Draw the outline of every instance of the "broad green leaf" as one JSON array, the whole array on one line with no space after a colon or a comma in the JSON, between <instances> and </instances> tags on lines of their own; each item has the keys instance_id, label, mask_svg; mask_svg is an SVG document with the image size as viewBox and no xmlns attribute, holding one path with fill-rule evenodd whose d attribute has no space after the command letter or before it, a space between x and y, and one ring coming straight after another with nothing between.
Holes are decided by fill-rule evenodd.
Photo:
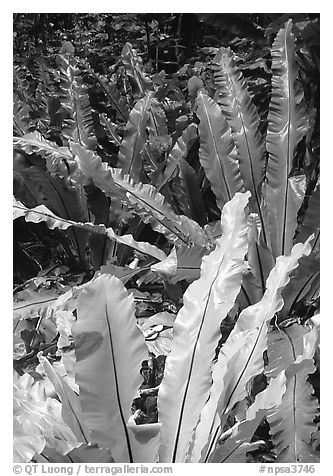
<instances>
[{"instance_id":1,"label":"broad green leaf","mask_svg":"<svg viewBox=\"0 0 333 476\"><path fill-rule=\"evenodd\" d=\"M197 424L202 407L208 398L211 379L211 370L215 347L220 336L220 324L234 304L241 285L245 254L247 250L247 228L244 208L247 204L249 193L237 194L225 206L222 213L222 236L217 242L215 250L202 259L200 279L191 284L184 295L184 304L177 316L174 326L174 339L171 353L167 356L164 374L158 397L159 418L162 423L160 457L160 462L184 462L193 431Z\"/></svg>"},{"instance_id":2,"label":"broad green leaf","mask_svg":"<svg viewBox=\"0 0 333 476\"><path fill-rule=\"evenodd\" d=\"M313 287L319 286L320 264L319 260L311 253L310 255L302 258L300 262L300 266L296 269L291 278L290 282L283 291L284 306L279 315L279 319L280 321L288 317L295 305L303 299L312 300L311 291Z\"/></svg>"},{"instance_id":3,"label":"broad green leaf","mask_svg":"<svg viewBox=\"0 0 333 476\"><path fill-rule=\"evenodd\" d=\"M250 203L252 211L259 213L264 241L267 242L265 223L261 208L261 200L259 190L263 177L265 153L264 142L259 130L259 117L255 106L248 91L246 82L236 64L234 55L230 49L222 47L214 57L213 61L216 65L214 76L217 89L215 97L231 128L233 140L236 146L238 154L237 157L242 179L245 186L245 190L250 190L252 195Z\"/></svg>"},{"instance_id":4,"label":"broad green leaf","mask_svg":"<svg viewBox=\"0 0 333 476\"><path fill-rule=\"evenodd\" d=\"M111 205L111 200L97 187L92 184L89 184L84 187L84 192L86 196L88 208L93 217L94 224L104 224L108 228L113 221L114 223L114 209ZM110 241L106 235L90 234L89 238L90 258L94 268L94 270L98 270L107 261L108 257L113 255L116 249L116 241Z\"/></svg>"},{"instance_id":5,"label":"broad green leaf","mask_svg":"<svg viewBox=\"0 0 333 476\"><path fill-rule=\"evenodd\" d=\"M142 334L136 326L133 297L129 296L124 286L119 279L105 275L101 275L83 289L78 299L77 308L77 322L73 329L73 334L76 345L75 350L77 359L75 368L76 380L80 389L80 399L85 423L91 432L92 440L97 442L101 447L109 448L116 462L134 462L127 422L131 414L131 407L132 401L139 387L141 378L140 373L141 362L147 358L147 352ZM86 351L86 344L90 338L94 341L96 336L100 336L101 340L99 346L90 352ZM80 341L81 336L86 337Z\"/></svg>"},{"instance_id":6,"label":"broad green leaf","mask_svg":"<svg viewBox=\"0 0 333 476\"><path fill-rule=\"evenodd\" d=\"M165 169L160 181L156 182L156 187L159 189L169 181L175 175L178 164L181 159L185 159L188 154L191 147L196 140L198 136L197 130L198 128L195 123L191 123L183 130L181 135L176 142L170 151L167 159Z\"/></svg>"},{"instance_id":7,"label":"broad green leaf","mask_svg":"<svg viewBox=\"0 0 333 476\"><path fill-rule=\"evenodd\" d=\"M13 124L14 130L16 135L22 136L28 132L30 120L30 109L26 103L19 98L18 94L14 93L13 96Z\"/></svg>"},{"instance_id":8,"label":"broad green leaf","mask_svg":"<svg viewBox=\"0 0 333 476\"><path fill-rule=\"evenodd\" d=\"M191 123L182 133L169 153L166 162L164 171L159 180L155 182L158 189L165 193L166 188L172 193L176 200L178 206L185 215L197 221L200 225L204 225L207 221L206 213L203 201L198 178L196 173L186 160L191 148L198 138L197 127L196 123Z\"/></svg>"},{"instance_id":9,"label":"broad green leaf","mask_svg":"<svg viewBox=\"0 0 333 476\"><path fill-rule=\"evenodd\" d=\"M274 257L290 252L297 224L297 213L302 203L305 192L306 184L304 175L291 175L297 145L305 134L308 126L308 120L302 100L303 95L296 88L297 70L295 60L295 40L292 31L292 23L290 19L283 29L279 31L272 47L272 94L269 108L267 136L266 140L269 157L266 173L265 198L267 202L271 243Z\"/></svg>"},{"instance_id":10,"label":"broad green leaf","mask_svg":"<svg viewBox=\"0 0 333 476\"><path fill-rule=\"evenodd\" d=\"M176 247L173 247L173 248L169 255L163 260L162 260L158 263L154 264L151 266L151 270L169 279L175 276L177 269L177 254Z\"/></svg>"},{"instance_id":11,"label":"broad green leaf","mask_svg":"<svg viewBox=\"0 0 333 476\"><path fill-rule=\"evenodd\" d=\"M113 262L113 260L108 260L106 264L102 266L95 274L96 277L102 274L108 274L115 277L119 279L125 284L131 279L135 276L141 273L146 271L146 272L150 270L150 266L144 267L139 267L133 269L127 266L126 267L116 266Z\"/></svg>"},{"instance_id":12,"label":"broad green leaf","mask_svg":"<svg viewBox=\"0 0 333 476\"><path fill-rule=\"evenodd\" d=\"M184 280L190 283L200 277L200 270L203 256L207 254L208 250L204 248L196 246L192 246L191 248L185 246L181 246L176 248L177 260L177 265L176 274L171 277L171 283L174 284L179 281Z\"/></svg>"},{"instance_id":13,"label":"broad green leaf","mask_svg":"<svg viewBox=\"0 0 333 476\"><path fill-rule=\"evenodd\" d=\"M218 105L214 100L201 91L197 95L197 108L196 112L200 121L199 127L200 141L199 159L211 184L211 187L216 197L217 204L221 210L226 202L232 198L236 192L242 192L245 188L240 174L239 163L237 159L237 155L231 134L230 128Z\"/></svg>"},{"instance_id":14,"label":"broad green leaf","mask_svg":"<svg viewBox=\"0 0 333 476\"><path fill-rule=\"evenodd\" d=\"M149 351L155 354L155 356L162 355L167 355L171 352L173 337L173 326L176 315L164 311L153 315L144 321L140 326L140 328L145 338L145 341Z\"/></svg>"}]
</instances>

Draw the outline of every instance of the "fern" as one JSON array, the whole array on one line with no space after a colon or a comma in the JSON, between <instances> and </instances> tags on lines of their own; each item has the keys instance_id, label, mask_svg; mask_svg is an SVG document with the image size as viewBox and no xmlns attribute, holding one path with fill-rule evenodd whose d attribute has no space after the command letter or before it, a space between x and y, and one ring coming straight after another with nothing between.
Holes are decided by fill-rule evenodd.
<instances>
[{"instance_id":1,"label":"fern","mask_svg":"<svg viewBox=\"0 0 333 476\"><path fill-rule=\"evenodd\" d=\"M14 219L24 215L26 221L37 223L41 221L45 221L50 229L57 228L65 230L70 227L77 227L84 230L98 234L105 235L112 240L126 245L143 253L154 257L155 259L162 260L166 258L165 254L155 246L148 243L137 242L129 235L120 236L115 233L111 227L107 228L102 224L84 223L77 222L67 219L63 219L55 215L43 205L30 209L26 208L23 204L14 199Z\"/></svg>"},{"instance_id":2,"label":"fern","mask_svg":"<svg viewBox=\"0 0 333 476\"><path fill-rule=\"evenodd\" d=\"M142 164L141 153L145 145L146 139L146 128L149 118L149 112L151 105L151 94L147 94L144 98L140 99L130 113L129 120L126 126L125 133L120 147L118 159L118 164L125 174L129 174L133 180L138 181L141 175Z\"/></svg>"},{"instance_id":3,"label":"fern","mask_svg":"<svg viewBox=\"0 0 333 476\"><path fill-rule=\"evenodd\" d=\"M297 72L294 58L295 40L291 31L292 25L291 19L278 34L272 48L272 68L273 72L272 85L272 95L269 108L267 136L267 149L269 156L266 174L267 184L265 188L265 196L268 208L270 232L272 243L272 249L274 256L287 253L290 251L297 224L297 213L303 200L305 192L305 176L301 174L292 174L296 149L297 145L305 134L308 126L308 122L304 106L301 101L302 95L296 88L296 78Z\"/></svg>"},{"instance_id":4,"label":"fern","mask_svg":"<svg viewBox=\"0 0 333 476\"><path fill-rule=\"evenodd\" d=\"M56 59L60 72L41 61L15 69L14 124L14 218L21 218L14 228L42 222L50 229L72 261L73 268L63 272L60 253L36 278L41 288L37 293L24 283L14 297L15 343L15 368L34 376L14 377L17 412L15 417L16 457L18 462L181 462L245 462L258 457L253 452L261 448L261 424L266 418L276 462L317 462L318 414L316 371L319 366L318 316L311 317L319 296L319 191L316 184L317 171L308 159L316 147L311 140L315 130L306 117L312 114L311 103L307 112L298 79L302 79L306 100L311 96L304 60L307 43L297 57L302 67L300 76L295 65L295 41L290 20L278 32L272 48L272 76L267 66L268 46L253 65L245 52L249 43L234 43L238 56L228 48L213 49L213 78L207 61L184 67L171 77L163 72L150 76L138 53L126 42L119 60L100 76L90 65L74 56L75 48L67 42ZM43 345L36 338L29 348L25 326L35 316L43 319ZM29 240L46 227L32 225L18 240ZM48 419L45 408L54 413ZM48 278L54 265L55 276Z\"/></svg>"},{"instance_id":5,"label":"fern","mask_svg":"<svg viewBox=\"0 0 333 476\"><path fill-rule=\"evenodd\" d=\"M222 209L225 203L233 197L235 193L243 191L244 187L239 168L239 164L228 124L221 112L217 104L203 92L199 92L197 99L197 114L200 120L199 128L200 138L200 160L205 170L207 178L210 180L212 188L215 194L219 208Z\"/></svg>"},{"instance_id":6,"label":"fern","mask_svg":"<svg viewBox=\"0 0 333 476\"><path fill-rule=\"evenodd\" d=\"M230 125L233 139L237 148L239 165L242 178L244 182L246 190L250 190L252 194L253 210L259 213L262 226L264 241L267 241L265 226L265 222L261 210L261 201L259 188L264 176L264 154L265 152L263 139L259 131L259 119L258 114L249 94L245 80L236 65L234 57L230 49L221 48L213 60L216 65L214 75L215 83L217 88L216 95L216 100L220 105L223 113L227 119Z\"/></svg>"},{"instance_id":7,"label":"fern","mask_svg":"<svg viewBox=\"0 0 333 476\"><path fill-rule=\"evenodd\" d=\"M110 81L106 78L95 72L87 62L81 61L82 66L84 67L97 83L107 98L108 104L113 109L116 111L118 117L123 121L127 122L128 118L128 112L126 103L120 94L117 88L117 85Z\"/></svg>"},{"instance_id":8,"label":"fern","mask_svg":"<svg viewBox=\"0 0 333 476\"><path fill-rule=\"evenodd\" d=\"M208 245L209 241L207 236L198 224L184 216L177 216L166 202L163 196L151 185L133 182L128 175L124 175L121 170L109 167L96 155L83 149L79 144L72 144L72 150L77 156L80 169L85 176L93 179L96 186L98 186L107 196L120 198L128 207L142 214L143 221L151 223L152 227L157 231L163 233L173 241L190 245L193 243L202 246Z\"/></svg>"},{"instance_id":9,"label":"fern","mask_svg":"<svg viewBox=\"0 0 333 476\"><path fill-rule=\"evenodd\" d=\"M137 93L138 96L141 97L151 88L151 83L147 76L144 73L142 67L142 61L135 51L130 43L126 43L123 48L122 53L122 61L126 69L127 74L133 79L134 87L134 93Z\"/></svg>"},{"instance_id":10,"label":"fern","mask_svg":"<svg viewBox=\"0 0 333 476\"><path fill-rule=\"evenodd\" d=\"M222 215L222 228L224 232L215 249L212 253L203 259L200 279L191 284L184 296L184 305L175 322L173 347L166 363L163 382L160 389L158 400L159 416L162 423L160 457L161 462L177 462L184 461L192 433L197 424L202 406L208 397L209 391L211 361L214 355L214 343L218 337L220 321L224 318L233 305L240 288L244 257L247 248L246 227L244 208L248 199L248 194L241 195L237 194L232 201L228 203ZM169 412L170 407L174 408L172 418ZM204 298L197 302L196 295ZM232 226L226 226L231 220ZM234 257L229 261L228 256ZM232 255L228 253L233 249Z\"/></svg>"},{"instance_id":11,"label":"fern","mask_svg":"<svg viewBox=\"0 0 333 476\"><path fill-rule=\"evenodd\" d=\"M286 392L279 407L269 412L267 417L277 452L277 462L293 462L301 463L318 462L317 457L313 455L310 446L311 435L317 430L314 420L317 413L318 403L317 399L312 395L313 391L311 384L307 380L309 375L316 370L313 361L313 356L315 348L315 341L308 341L309 348L305 348L306 336L301 326L292 326L291 332L288 328L281 333L275 333L275 339L271 339L268 355L271 369L269 369L271 374L277 372L279 367L286 368L286 377L287 381Z\"/></svg>"},{"instance_id":12,"label":"fern","mask_svg":"<svg viewBox=\"0 0 333 476\"><path fill-rule=\"evenodd\" d=\"M67 138L75 141L85 146L89 149L94 150L96 146L96 139L93 128L93 122L91 114L91 108L88 94L86 88L82 85L82 81L80 76L80 72L73 59L69 56L60 56L61 74L61 84L60 84L62 92L61 104L70 116L66 121L66 126L63 130L63 135Z\"/></svg>"}]
</instances>

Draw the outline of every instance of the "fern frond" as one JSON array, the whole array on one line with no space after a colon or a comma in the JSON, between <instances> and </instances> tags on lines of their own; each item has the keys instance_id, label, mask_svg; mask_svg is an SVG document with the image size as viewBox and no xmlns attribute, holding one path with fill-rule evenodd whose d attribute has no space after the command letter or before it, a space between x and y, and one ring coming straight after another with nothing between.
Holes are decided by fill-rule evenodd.
<instances>
[{"instance_id":1,"label":"fern frond","mask_svg":"<svg viewBox=\"0 0 333 476\"><path fill-rule=\"evenodd\" d=\"M106 134L111 143L119 147L121 144L121 138L118 133L116 127L117 127L104 113L100 113L102 114L99 114L99 119L101 124L104 128L106 132Z\"/></svg>"},{"instance_id":2,"label":"fern frond","mask_svg":"<svg viewBox=\"0 0 333 476\"><path fill-rule=\"evenodd\" d=\"M138 101L130 113L124 136L120 146L118 157L118 165L126 175L128 174L136 181L140 180L142 165L142 160L141 153L145 145L146 139L147 138L146 129L150 114L152 94L149 92L146 96Z\"/></svg>"},{"instance_id":3,"label":"fern frond","mask_svg":"<svg viewBox=\"0 0 333 476\"><path fill-rule=\"evenodd\" d=\"M75 227L98 234L105 235L112 240L131 247L142 253L153 257L160 261L166 259L165 253L155 246L144 242L138 242L133 239L132 235L117 235L111 227L107 228L103 224L83 223L77 222L67 219L60 218L51 212L48 208L43 205L30 209L26 207L21 203L14 199L14 219L24 215L25 220L35 223L45 222L50 229L58 228L66 231L70 227Z\"/></svg>"},{"instance_id":4,"label":"fern frond","mask_svg":"<svg viewBox=\"0 0 333 476\"><path fill-rule=\"evenodd\" d=\"M143 335L136 325L134 312L135 310L133 296L128 294L126 288L120 280L112 276L101 275L83 289L78 298L77 309L77 321L73 328L73 335L75 342L76 363L75 368L76 380L80 388L80 397L84 420L91 433L92 439L103 447L110 448L114 457L117 462L135 462L131 438L127 423L131 413L131 407L132 401L140 385L140 370L141 362L148 357Z\"/></svg>"},{"instance_id":5,"label":"fern frond","mask_svg":"<svg viewBox=\"0 0 333 476\"><path fill-rule=\"evenodd\" d=\"M307 131L308 125L308 120L302 100L303 95L296 87L297 70L295 60L295 40L292 31L292 22L290 19L283 29L279 31L272 47L272 94L269 108L267 136L266 140L269 157L266 173L265 198L267 203L272 250L275 257L290 252L297 224L297 213L304 198L306 183L305 176L301 174L292 176L294 155L298 144Z\"/></svg>"},{"instance_id":6,"label":"fern frond","mask_svg":"<svg viewBox=\"0 0 333 476\"><path fill-rule=\"evenodd\" d=\"M113 110L115 110L118 116L122 121L127 122L129 113L124 98L122 98L117 88L117 85L111 82L105 77L95 72L87 62L81 60L80 62L83 66L89 73L94 79L108 99L108 103Z\"/></svg>"},{"instance_id":7,"label":"fern frond","mask_svg":"<svg viewBox=\"0 0 333 476\"><path fill-rule=\"evenodd\" d=\"M142 59L138 55L135 50L130 43L126 43L122 50L122 61L126 69L127 74L134 80L135 88L134 93L137 93L140 98L151 88L152 84L150 80L147 76L143 71L142 64Z\"/></svg>"},{"instance_id":8,"label":"fern frond","mask_svg":"<svg viewBox=\"0 0 333 476\"><path fill-rule=\"evenodd\" d=\"M69 162L73 161L73 157L68 148L59 146L55 143L45 139L40 132L36 131L26 134L21 137L14 137L13 140L14 147L19 148L29 155L35 153L46 159L46 166L51 175L55 177L68 178Z\"/></svg>"},{"instance_id":9,"label":"fern frond","mask_svg":"<svg viewBox=\"0 0 333 476\"><path fill-rule=\"evenodd\" d=\"M264 366L263 354L267 347L267 334L269 322L283 306L281 291L288 282L290 273L296 268L301 257L310 253L311 249L309 242L312 236L304 243L295 245L290 255L278 257L275 266L270 273L266 283L266 292L259 302L244 309L241 313L234 328L226 341L222 346L217 362L214 366L212 375L213 381L210 393L210 397L202 413L201 418L204 423L202 430L209 438L209 444L204 448L203 457L205 463L215 446L228 413L236 403L244 399L246 395L246 386L251 378L263 372ZM201 442L205 444L206 438L201 437Z\"/></svg>"},{"instance_id":10,"label":"fern frond","mask_svg":"<svg viewBox=\"0 0 333 476\"><path fill-rule=\"evenodd\" d=\"M201 409L208 398L211 381L211 369L214 352L220 333L220 324L232 307L240 289L244 264L244 257L248 246L245 210L250 194L236 194L232 200L225 205L221 219L223 233L214 250L202 260L200 278L190 285L184 295L184 305L177 315L174 327L174 339L171 353L167 356L163 380L160 387L158 398L159 419L162 423L160 455L160 462L183 462L187 453L193 431L198 423Z\"/></svg>"},{"instance_id":11,"label":"fern frond","mask_svg":"<svg viewBox=\"0 0 333 476\"><path fill-rule=\"evenodd\" d=\"M246 454L249 450L248 446L258 426L268 412L273 410L280 405L284 394L286 390L286 378L283 370L279 375L271 379L266 389L259 393L256 397L254 403L250 406L246 412L245 417L242 421L236 423L228 432L232 432L225 442L221 442L213 452L209 460L210 463L246 463Z\"/></svg>"},{"instance_id":12,"label":"fern frond","mask_svg":"<svg viewBox=\"0 0 333 476\"><path fill-rule=\"evenodd\" d=\"M202 246L209 246L209 239L202 228L195 222L182 215L176 215L160 193L151 185L139 183L135 183L128 175L124 175L120 169L112 168L101 161L100 157L90 151L85 150L78 144L72 144L72 151L76 154L80 170L87 177L93 179L95 185L99 187L107 196L120 198L123 203L131 209L139 213L142 220L146 223L150 223L156 231L165 234L172 242L191 245L193 243Z\"/></svg>"},{"instance_id":13,"label":"fern frond","mask_svg":"<svg viewBox=\"0 0 333 476\"><path fill-rule=\"evenodd\" d=\"M61 103L65 110L70 114L71 118L66 120L66 126L62 132L67 139L76 141L89 149L94 150L97 142L94 132L92 115L91 114L91 108L87 89L83 86L79 68L75 65L74 60L67 56L61 56L60 65L61 63L61 78L60 87L62 92Z\"/></svg>"},{"instance_id":14,"label":"fern frond","mask_svg":"<svg viewBox=\"0 0 333 476\"><path fill-rule=\"evenodd\" d=\"M263 237L265 242L267 241L265 225L260 206L260 186L263 179L265 152L263 139L259 131L259 117L255 106L252 101L245 81L241 72L237 67L233 53L229 48L221 48L212 61L216 66L214 74L216 88L216 99L231 128L232 136L238 152L238 158L240 171L246 190L250 190L252 195L252 211L259 213L262 226Z\"/></svg>"},{"instance_id":15,"label":"fern frond","mask_svg":"<svg viewBox=\"0 0 333 476\"><path fill-rule=\"evenodd\" d=\"M14 133L22 137L27 131L28 133L29 125L31 120L30 115L30 109L25 102L22 101L16 93L13 94L13 117Z\"/></svg>"},{"instance_id":16,"label":"fern frond","mask_svg":"<svg viewBox=\"0 0 333 476\"><path fill-rule=\"evenodd\" d=\"M191 123L182 133L169 153L164 171L156 185L159 190L164 191L166 186L174 196L180 209L184 214L197 221L201 226L207 222L207 218L200 190L199 182L196 174L194 170L188 163L186 158L192 146L198 137L197 126L195 123Z\"/></svg>"},{"instance_id":17,"label":"fern frond","mask_svg":"<svg viewBox=\"0 0 333 476\"><path fill-rule=\"evenodd\" d=\"M317 399L312 395L313 391L311 384L307 381L309 374L314 373L316 369L313 360L318 340L318 332L316 328L309 330L298 324L269 333L267 354L268 358L268 365L265 370L266 375L274 377L285 368L286 378L286 392L280 405L275 409L269 412L267 418L278 455L276 462L301 463L317 462L317 458L312 452L309 446L311 435L318 429L313 420L316 416L319 405Z\"/></svg>"},{"instance_id":18,"label":"fern frond","mask_svg":"<svg viewBox=\"0 0 333 476\"><path fill-rule=\"evenodd\" d=\"M230 200L236 192L244 191L244 186L240 171L240 165L237 159L236 152L229 126L216 102L200 90L197 97L197 112L200 122L199 126L200 142L199 159L211 184L212 189L216 197L217 204L221 210L226 202Z\"/></svg>"}]
</instances>

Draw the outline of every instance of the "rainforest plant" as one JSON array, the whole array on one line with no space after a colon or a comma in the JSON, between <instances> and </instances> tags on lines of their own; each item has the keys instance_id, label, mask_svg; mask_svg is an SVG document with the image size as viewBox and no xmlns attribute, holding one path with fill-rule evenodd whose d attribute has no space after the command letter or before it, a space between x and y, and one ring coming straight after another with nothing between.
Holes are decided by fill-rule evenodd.
<instances>
[{"instance_id":1,"label":"rainforest plant","mask_svg":"<svg viewBox=\"0 0 333 476\"><path fill-rule=\"evenodd\" d=\"M15 461L162 462L247 462L266 442L259 437L264 424L269 428L273 462L318 462L318 396L313 387L319 366L318 298L319 294L319 186L315 175L302 165L311 154L311 106L305 101L295 59L295 40L290 20L277 34L271 49L270 93L266 114L259 115L237 58L230 48L220 48L210 62L188 80L186 97L175 77L147 74L139 54L127 43L110 76L102 76L77 57L68 45L57 58L57 68L37 66L35 93L30 90L19 67L15 78L14 131L15 163L14 218L58 231L65 256L82 281L66 276L48 276L44 273L17 287L14 297L14 343L26 347L15 361Z\"/></svg>"}]
</instances>

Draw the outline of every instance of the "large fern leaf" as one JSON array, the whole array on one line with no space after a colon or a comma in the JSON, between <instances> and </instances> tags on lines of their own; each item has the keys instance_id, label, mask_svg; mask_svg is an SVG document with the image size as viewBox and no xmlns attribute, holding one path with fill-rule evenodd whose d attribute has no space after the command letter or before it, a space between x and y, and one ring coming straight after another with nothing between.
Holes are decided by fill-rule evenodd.
<instances>
[{"instance_id":1,"label":"large fern leaf","mask_svg":"<svg viewBox=\"0 0 333 476\"><path fill-rule=\"evenodd\" d=\"M244 209L249 197L249 193L235 195L224 207L221 220L223 233L216 246L215 250L202 260L200 279L191 284L184 295L184 306L179 312L174 325L174 339L171 353L167 357L163 380L160 387L158 398L159 419L162 423L160 457L160 462L184 462L193 431L197 424L201 409L208 397L211 379L211 370L214 352L220 333L220 324L232 307L240 289L244 264L244 258L247 248L247 229Z\"/></svg>"},{"instance_id":2,"label":"large fern leaf","mask_svg":"<svg viewBox=\"0 0 333 476\"><path fill-rule=\"evenodd\" d=\"M141 97L151 88L152 84L148 77L144 72L142 66L142 60L130 43L126 43L122 50L122 61L126 69L127 74L132 78L134 83L133 85L134 93L137 97Z\"/></svg>"},{"instance_id":3,"label":"large fern leaf","mask_svg":"<svg viewBox=\"0 0 333 476\"><path fill-rule=\"evenodd\" d=\"M313 421L316 416L318 409L318 400L312 395L313 391L311 384L307 381L309 374L315 372L314 360L306 359L297 364L292 365L286 370L287 384L287 389L280 406L269 414L267 418L270 425L270 430L273 435L273 441L275 444L278 455L276 462L295 463L303 463L318 462L318 457L314 455L309 444L311 439L311 435L317 430L317 426Z\"/></svg>"},{"instance_id":4,"label":"large fern leaf","mask_svg":"<svg viewBox=\"0 0 333 476\"><path fill-rule=\"evenodd\" d=\"M35 153L46 159L46 166L51 175L56 177L65 178L69 177L68 166L68 162L72 162L73 158L68 148L59 146L55 143L45 139L39 131L33 131L35 132L27 133L20 137L14 137L13 140L14 147L18 148L30 155Z\"/></svg>"},{"instance_id":5,"label":"large fern leaf","mask_svg":"<svg viewBox=\"0 0 333 476\"><path fill-rule=\"evenodd\" d=\"M275 409L270 411L267 417L278 455L277 462L300 463L317 462L317 457L313 453L309 445L311 436L317 429L314 420L319 406L316 398L312 395L313 389L311 385L307 380L309 375L316 370L313 359L318 340L318 332L315 327L311 330L307 329L300 325L295 324L289 327L274 331L269 334L267 354L268 358L268 365L265 370L266 375L275 377L282 369L286 369L287 389L280 405Z\"/></svg>"},{"instance_id":6,"label":"large fern leaf","mask_svg":"<svg viewBox=\"0 0 333 476\"><path fill-rule=\"evenodd\" d=\"M122 169L124 173L128 174L136 181L140 180L142 165L142 160L141 153L145 145L147 136L146 129L147 124L150 117L150 113L152 94L148 93L146 96L138 101L130 113L124 136L120 148L118 158L118 166Z\"/></svg>"},{"instance_id":7,"label":"large fern leaf","mask_svg":"<svg viewBox=\"0 0 333 476\"><path fill-rule=\"evenodd\" d=\"M200 142L199 159L211 184L212 189L216 197L217 203L221 210L226 202L230 200L236 192L240 192L244 190L244 185L240 174L239 165L235 148L228 123L215 101L201 91L197 95L197 108L196 112L200 120L199 128Z\"/></svg>"},{"instance_id":8,"label":"large fern leaf","mask_svg":"<svg viewBox=\"0 0 333 476\"><path fill-rule=\"evenodd\" d=\"M122 282L114 277L101 275L83 289L78 299L77 312L77 322L74 326L73 333L75 343L76 363L75 368L76 380L80 388L80 397L84 418L86 425L91 431L92 439L103 447L110 448L116 462L134 462L129 430L126 425L131 413L131 404L140 384L140 372L141 362L148 356L143 336L137 327L135 322L133 297L129 296ZM95 342L94 351L89 350L89 343Z\"/></svg>"},{"instance_id":9,"label":"large fern leaf","mask_svg":"<svg viewBox=\"0 0 333 476\"><path fill-rule=\"evenodd\" d=\"M66 126L62 132L67 139L73 140L83 145L89 149L94 150L96 146L97 141L94 133L90 102L87 90L82 84L82 80L80 76L80 71L72 58L68 55L59 56L59 61L61 68L61 81L60 85L62 92L61 103L65 110L70 114L70 118L66 120Z\"/></svg>"},{"instance_id":10,"label":"large fern leaf","mask_svg":"<svg viewBox=\"0 0 333 476\"><path fill-rule=\"evenodd\" d=\"M305 176L301 174L292 176L293 162L297 145L305 134L308 126L308 121L302 101L302 94L296 88L296 82L297 72L294 55L295 47L295 40L292 31L292 22L290 19L283 29L279 31L272 48L272 94L269 108L267 136L266 140L269 157L266 173L265 197L267 202L272 250L275 257L290 252L297 224L297 213L303 200L305 191Z\"/></svg>"},{"instance_id":11,"label":"large fern leaf","mask_svg":"<svg viewBox=\"0 0 333 476\"><path fill-rule=\"evenodd\" d=\"M251 191L252 197L253 211L259 213L262 225L264 241L266 242L266 232L264 218L262 215L260 193L259 188L263 178L265 152L263 139L259 131L259 116L248 91L246 83L241 72L237 67L234 56L230 49L224 48L220 48L213 61L216 65L215 74L215 84L217 88L216 95L216 101L220 104L222 111L230 125L232 132L232 136L238 152L238 158L241 175L245 185L245 189Z\"/></svg>"}]
</instances>

